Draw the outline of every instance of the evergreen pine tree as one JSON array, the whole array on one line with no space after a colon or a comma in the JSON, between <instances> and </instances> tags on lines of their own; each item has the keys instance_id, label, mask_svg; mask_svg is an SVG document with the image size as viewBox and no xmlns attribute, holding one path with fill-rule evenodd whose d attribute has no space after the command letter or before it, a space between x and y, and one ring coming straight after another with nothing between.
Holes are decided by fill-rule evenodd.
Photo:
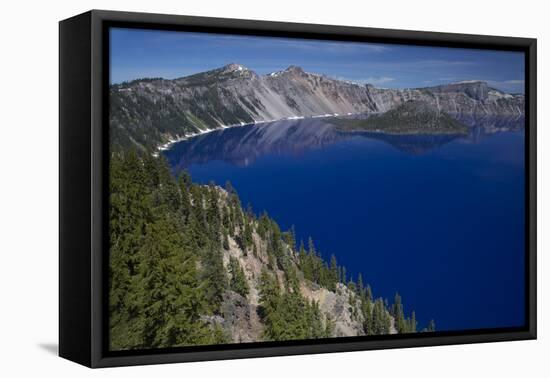
<instances>
[{"instance_id":1,"label":"evergreen pine tree","mask_svg":"<svg viewBox=\"0 0 550 378\"><path fill-rule=\"evenodd\" d=\"M346 268L344 267L342 267L342 276L341 281L345 286L347 283L347 275Z\"/></svg>"},{"instance_id":2,"label":"evergreen pine tree","mask_svg":"<svg viewBox=\"0 0 550 378\"><path fill-rule=\"evenodd\" d=\"M365 295L365 290L362 275L361 273L358 274L357 285L357 292L358 296L362 299L364 299Z\"/></svg>"},{"instance_id":3,"label":"evergreen pine tree","mask_svg":"<svg viewBox=\"0 0 550 378\"><path fill-rule=\"evenodd\" d=\"M330 273L331 283L329 288L334 291L336 287L336 284L340 281L337 260L334 254L332 254L330 260Z\"/></svg>"},{"instance_id":4,"label":"evergreen pine tree","mask_svg":"<svg viewBox=\"0 0 550 378\"><path fill-rule=\"evenodd\" d=\"M385 320L385 312L383 302L380 298L375 301L372 311L372 335L379 335L384 334L385 326L384 324Z\"/></svg>"},{"instance_id":5,"label":"evergreen pine tree","mask_svg":"<svg viewBox=\"0 0 550 378\"><path fill-rule=\"evenodd\" d=\"M403 307L401 302L401 298L397 292L395 295L394 302L391 313L394 318L395 322L395 327L398 333L405 333L406 331L406 326L404 316Z\"/></svg>"},{"instance_id":6,"label":"evergreen pine tree","mask_svg":"<svg viewBox=\"0 0 550 378\"><path fill-rule=\"evenodd\" d=\"M221 252L215 245L210 245L206 250L203 257L202 272L201 276L207 302L209 303L210 311L216 314L220 312L220 307L223 300L223 294L227 286L227 280Z\"/></svg>"},{"instance_id":7,"label":"evergreen pine tree","mask_svg":"<svg viewBox=\"0 0 550 378\"><path fill-rule=\"evenodd\" d=\"M416 332L417 326L416 316L415 311L412 311L410 322L410 327L409 332L414 333Z\"/></svg>"},{"instance_id":8,"label":"evergreen pine tree","mask_svg":"<svg viewBox=\"0 0 550 378\"><path fill-rule=\"evenodd\" d=\"M244 297L248 295L249 291L249 287L243 270L238 261L235 257L230 257L229 266L229 273L231 274L230 285L231 290L232 290Z\"/></svg>"},{"instance_id":9,"label":"evergreen pine tree","mask_svg":"<svg viewBox=\"0 0 550 378\"><path fill-rule=\"evenodd\" d=\"M366 291L365 293L366 299L369 303L370 302L373 300L373 296L371 288L369 284L367 284Z\"/></svg>"}]
</instances>

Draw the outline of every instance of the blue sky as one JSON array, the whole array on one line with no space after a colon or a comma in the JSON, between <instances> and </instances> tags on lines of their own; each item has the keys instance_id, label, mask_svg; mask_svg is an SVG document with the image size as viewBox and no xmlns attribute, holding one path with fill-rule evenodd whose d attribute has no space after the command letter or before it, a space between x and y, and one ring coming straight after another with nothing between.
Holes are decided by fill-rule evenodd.
<instances>
[{"instance_id":1,"label":"blue sky","mask_svg":"<svg viewBox=\"0 0 550 378\"><path fill-rule=\"evenodd\" d=\"M229 63L239 63L261 74L265 74L284 69L290 65L298 65L307 71L361 83L370 83L378 87L399 88L422 87L467 80L485 80L493 87L507 92L524 93L524 53L482 50L413 46L261 37L113 28L111 32L111 84L138 78L151 77L176 78L220 67Z\"/></svg>"}]
</instances>

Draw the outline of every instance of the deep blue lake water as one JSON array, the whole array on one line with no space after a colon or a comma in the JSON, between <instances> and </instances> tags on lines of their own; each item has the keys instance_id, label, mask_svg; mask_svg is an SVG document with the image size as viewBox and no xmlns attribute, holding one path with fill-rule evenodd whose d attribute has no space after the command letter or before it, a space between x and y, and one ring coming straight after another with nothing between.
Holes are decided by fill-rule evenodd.
<instances>
[{"instance_id":1,"label":"deep blue lake water","mask_svg":"<svg viewBox=\"0 0 550 378\"><path fill-rule=\"evenodd\" d=\"M175 173L186 167L196 182L205 183L212 181L223 186L228 179L237 190L244 205L250 203L257 214L265 210L285 229L295 226L299 238L312 237L325 259L333 253L355 279L361 271L365 281L371 284L374 294L392 300L396 291L402 295L406 312L415 309L420 329L433 317L438 330L453 330L520 326L524 325L524 131L515 125L486 122L475 126L468 137L444 136L403 136L375 134L339 133L326 120L285 121L221 130L178 143L165 153Z\"/></svg>"}]
</instances>

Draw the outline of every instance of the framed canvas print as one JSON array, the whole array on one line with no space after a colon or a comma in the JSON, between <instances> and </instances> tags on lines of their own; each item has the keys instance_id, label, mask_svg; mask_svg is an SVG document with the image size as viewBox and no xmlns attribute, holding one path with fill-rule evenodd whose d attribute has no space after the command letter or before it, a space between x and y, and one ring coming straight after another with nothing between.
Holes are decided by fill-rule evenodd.
<instances>
[{"instance_id":1,"label":"framed canvas print","mask_svg":"<svg viewBox=\"0 0 550 378\"><path fill-rule=\"evenodd\" d=\"M536 337L535 155L536 89L536 41L531 39L100 11L92 11L60 22L60 356L91 367L96 367L530 339Z\"/></svg>"}]
</instances>

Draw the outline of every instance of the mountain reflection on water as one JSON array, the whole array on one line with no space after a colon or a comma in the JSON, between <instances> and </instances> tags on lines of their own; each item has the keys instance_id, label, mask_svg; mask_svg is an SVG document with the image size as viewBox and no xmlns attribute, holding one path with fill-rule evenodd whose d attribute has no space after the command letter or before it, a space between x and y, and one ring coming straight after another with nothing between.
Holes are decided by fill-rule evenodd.
<instances>
[{"instance_id":1,"label":"mountain reflection on water","mask_svg":"<svg viewBox=\"0 0 550 378\"><path fill-rule=\"evenodd\" d=\"M403 135L372 132L339 132L328 119L313 119L287 120L223 129L199 136L177 143L164 153L174 171L178 172L194 164L201 164L216 160L224 161L239 166L247 166L263 155L297 155L354 138L367 138L384 142L405 153L416 155L424 154L457 139L476 144L483 138L497 133L524 129L524 117L474 117L465 115L456 118L471 129L468 135L432 134Z\"/></svg>"}]
</instances>

